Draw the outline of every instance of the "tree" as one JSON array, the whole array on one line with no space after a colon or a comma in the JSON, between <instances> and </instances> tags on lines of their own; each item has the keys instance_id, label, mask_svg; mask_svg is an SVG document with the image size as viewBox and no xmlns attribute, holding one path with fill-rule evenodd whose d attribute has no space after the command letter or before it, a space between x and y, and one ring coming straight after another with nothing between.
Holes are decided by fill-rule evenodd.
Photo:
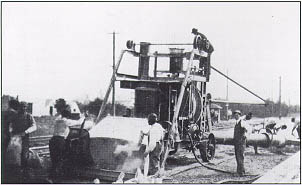
<instances>
[{"instance_id":1,"label":"tree","mask_svg":"<svg viewBox=\"0 0 302 185\"><path fill-rule=\"evenodd\" d=\"M98 98L97 97L94 101L90 101L87 106L87 111L88 109L89 113L94 114L96 116L98 115L100 108L103 102L104 101Z\"/></svg>"},{"instance_id":2,"label":"tree","mask_svg":"<svg viewBox=\"0 0 302 185\"><path fill-rule=\"evenodd\" d=\"M99 113L101 106L103 102L103 100L99 98L97 98L92 101L91 101L87 104L82 103L78 102L77 103L81 112L83 112L87 111L95 116L97 116ZM121 116L125 114L125 111L127 107L119 103L117 103L115 104L116 108L116 114L117 116ZM111 103L107 103L107 104L105 107L104 113L100 116L105 116L112 112L112 105Z\"/></svg>"},{"instance_id":3,"label":"tree","mask_svg":"<svg viewBox=\"0 0 302 185\"><path fill-rule=\"evenodd\" d=\"M61 114L63 110L70 109L69 105L67 105L66 101L62 98L58 99L57 99L55 104L54 106L56 109L58 114Z\"/></svg>"}]
</instances>

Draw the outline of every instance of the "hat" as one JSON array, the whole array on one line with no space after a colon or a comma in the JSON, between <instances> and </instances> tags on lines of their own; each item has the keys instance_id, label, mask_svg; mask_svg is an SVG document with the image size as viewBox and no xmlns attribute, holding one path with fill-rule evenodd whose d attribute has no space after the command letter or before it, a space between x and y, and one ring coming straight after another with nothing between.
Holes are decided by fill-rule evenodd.
<instances>
[{"instance_id":1,"label":"hat","mask_svg":"<svg viewBox=\"0 0 302 185\"><path fill-rule=\"evenodd\" d=\"M241 111L240 110L236 110L235 109L234 114L237 113L240 115L241 115Z\"/></svg>"}]
</instances>

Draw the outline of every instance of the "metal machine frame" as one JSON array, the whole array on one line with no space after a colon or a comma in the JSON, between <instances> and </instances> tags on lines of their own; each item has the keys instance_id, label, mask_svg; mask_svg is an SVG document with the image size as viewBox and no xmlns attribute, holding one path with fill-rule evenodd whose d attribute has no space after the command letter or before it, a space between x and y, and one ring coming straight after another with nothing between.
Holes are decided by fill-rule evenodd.
<instances>
[{"instance_id":1,"label":"metal machine frame","mask_svg":"<svg viewBox=\"0 0 302 185\"><path fill-rule=\"evenodd\" d=\"M193 29L194 39L192 44L155 44L144 42L136 44L132 41L127 41L127 46L128 50L123 50L117 63L114 71L101 108L96 121L101 120L103 115L105 106L112 88L115 81L120 81L120 88L135 89L136 99L134 117L146 117L150 113L154 113L158 114L160 122L170 123L168 138L168 150L170 154L175 153L179 147L179 143L184 144L187 149L193 152L197 160L203 161L207 161L213 158L215 153L215 136L211 133L212 127L210 112L210 103L211 95L207 94L206 87L210 77L210 58L214 49L208 39L196 29ZM137 76L119 73L118 70L123 59L124 53L129 53L135 57L139 57L138 72ZM149 48L153 45L178 46L189 45L193 46L192 50L187 52L180 48L170 48L170 53L149 52ZM157 69L158 57L170 58L170 69L166 71L161 71ZM153 77L149 75L149 68L150 58L154 58L154 62ZM143 107L138 107L142 99L139 97L143 97L145 101ZM141 45L139 53L135 49L137 45ZM166 77L159 77L157 73L166 74ZM197 61L199 65L193 65L193 61ZM183 64L187 65L185 70L183 70ZM200 156L195 152L200 151ZM148 105L148 98L151 99Z\"/></svg>"}]
</instances>

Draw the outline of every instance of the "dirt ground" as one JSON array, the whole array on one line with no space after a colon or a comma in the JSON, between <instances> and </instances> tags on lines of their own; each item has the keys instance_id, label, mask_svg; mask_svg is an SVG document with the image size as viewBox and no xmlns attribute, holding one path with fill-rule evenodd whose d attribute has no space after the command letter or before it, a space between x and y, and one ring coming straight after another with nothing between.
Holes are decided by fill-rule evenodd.
<instances>
[{"instance_id":1,"label":"dirt ground","mask_svg":"<svg viewBox=\"0 0 302 185\"><path fill-rule=\"evenodd\" d=\"M244 163L247 176L243 177L239 177L236 173L237 166L234 151L234 146L228 145L216 145L216 151L214 159L204 165L206 165L218 169L230 172L232 173L224 173L208 169L197 163L192 153L189 152L183 149L173 156L168 159L166 169L167 182L176 183L220 183L224 182L235 183L239 183L240 181L247 182L247 180L255 179L255 176L262 175L290 157L300 150L300 146L288 145L282 148L271 147L267 148L258 148L258 154L255 154L254 148L251 146L247 147L245 151L245 158ZM231 121L224 121L214 126L213 130L218 131L222 130L225 131L233 132L233 125ZM260 119L253 119L253 124L259 124L264 120L259 118ZM282 121L287 122L289 118L283 118ZM300 164L301 160L296 162Z\"/></svg>"},{"instance_id":2,"label":"dirt ground","mask_svg":"<svg viewBox=\"0 0 302 185\"><path fill-rule=\"evenodd\" d=\"M259 155L255 155L253 147L246 148L245 157L245 167L247 175L246 177L240 177L235 174L236 170L236 162L234 152L234 147L226 145L217 145L215 158L206 165L234 173L234 174L223 173L208 169L204 167L197 163L192 153L182 150L177 154L168 158L167 162L166 171L167 182L176 183L217 183L217 182L229 179L230 180L246 180L254 178L257 175L262 175L277 165L291 156L295 153L300 150L300 147L294 146L287 146L281 149L277 149L273 147L265 149L266 148L258 148Z\"/></svg>"}]
</instances>

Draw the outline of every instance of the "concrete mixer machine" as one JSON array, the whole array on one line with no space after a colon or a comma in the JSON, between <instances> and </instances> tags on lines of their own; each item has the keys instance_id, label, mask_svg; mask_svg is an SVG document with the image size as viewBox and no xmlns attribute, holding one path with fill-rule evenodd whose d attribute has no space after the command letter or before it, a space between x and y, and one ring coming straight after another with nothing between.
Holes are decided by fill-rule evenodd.
<instances>
[{"instance_id":1,"label":"concrete mixer machine","mask_svg":"<svg viewBox=\"0 0 302 185\"><path fill-rule=\"evenodd\" d=\"M210 79L210 65L211 55L214 50L212 45L205 35L199 33L197 29L192 29L192 33L194 38L192 43L156 43L141 42L137 44L132 41L127 41L127 50L123 50L115 68L113 75L97 119L102 119L104 113L104 109L114 82L119 80L120 84L120 88L130 89L135 90L134 117L145 118L151 113L156 113L160 122L169 132L167 137L169 152L170 155L177 152L178 147L182 146L193 152L196 159L201 161L207 161L213 158L215 153L215 136L211 133L212 127L210 112L211 95L207 91L207 84ZM119 68L123 60L125 52L137 58L138 64L138 69L137 76L128 74L120 73ZM163 46L169 49L169 53L149 52L158 46ZM167 69L163 70L158 68L161 63L166 63ZM183 47L192 47L187 52ZM151 65L154 69L149 69Z\"/></svg>"},{"instance_id":2,"label":"concrete mixer machine","mask_svg":"<svg viewBox=\"0 0 302 185\"><path fill-rule=\"evenodd\" d=\"M145 145L139 145L139 137L141 129L148 124L146 118L151 113L156 113L158 116L158 120L167 131L165 139L165 150L161 164L163 169L168 155L174 155L179 147L184 147L193 152L194 156L199 162L208 161L214 158L215 150L215 138L212 129L210 111L211 95L207 93L206 88L210 78L210 58L213 51L213 47L207 38L196 29L193 29L194 39L192 43L171 43L167 44L159 43L158 44L143 42L136 44L132 41L127 41L127 49L122 51L119 59L116 65L96 121L98 124L91 128L89 131L85 129L84 122L80 128L70 128L70 132L66 140L68 146L65 153L67 157L63 164L62 173L66 176L83 176L97 178L104 180L113 181L117 179L121 172L125 173L125 179L129 179L134 177L136 169L143 166ZM135 90L134 115L127 117L120 117L106 116L104 110L114 83L120 81L120 88ZM138 65L137 75L126 74L120 73L119 68L124 59L125 54L130 54L131 58L137 59ZM168 48L169 52L163 53L156 51L151 53L151 47L155 47L160 45ZM164 70L157 68L163 63L167 64L168 68ZM183 48L175 48L175 46L182 47L191 47L188 52ZM153 66L153 72L150 76L151 66Z\"/></svg>"}]
</instances>

